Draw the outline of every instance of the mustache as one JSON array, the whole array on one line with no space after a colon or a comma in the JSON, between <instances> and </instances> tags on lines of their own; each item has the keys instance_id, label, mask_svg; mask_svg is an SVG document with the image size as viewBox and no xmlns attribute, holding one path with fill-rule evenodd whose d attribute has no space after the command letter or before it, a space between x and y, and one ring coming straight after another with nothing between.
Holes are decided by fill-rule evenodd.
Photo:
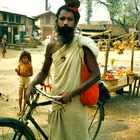
<instances>
[{"instance_id":1,"label":"mustache","mask_svg":"<svg viewBox=\"0 0 140 140\"><path fill-rule=\"evenodd\" d=\"M59 35L63 35L68 34L71 32L74 32L74 28L70 27L69 27L66 25L62 26L64 27L58 27L58 30L57 28Z\"/></svg>"},{"instance_id":2,"label":"mustache","mask_svg":"<svg viewBox=\"0 0 140 140\"><path fill-rule=\"evenodd\" d=\"M66 25L65 25L62 27L57 26L57 32L59 37L62 42L67 44L71 43L72 39L73 41L74 35L74 28L70 27L69 27Z\"/></svg>"}]
</instances>

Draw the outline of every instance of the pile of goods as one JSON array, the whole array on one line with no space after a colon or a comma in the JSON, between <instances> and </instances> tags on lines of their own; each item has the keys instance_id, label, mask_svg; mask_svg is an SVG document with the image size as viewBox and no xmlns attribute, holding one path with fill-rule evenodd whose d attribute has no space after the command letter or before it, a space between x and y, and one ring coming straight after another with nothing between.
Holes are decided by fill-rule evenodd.
<instances>
[{"instance_id":1,"label":"pile of goods","mask_svg":"<svg viewBox=\"0 0 140 140\"><path fill-rule=\"evenodd\" d=\"M37 48L38 44L38 43L35 39L30 37L31 38L24 38L24 44L25 48Z\"/></svg>"},{"instance_id":2,"label":"pile of goods","mask_svg":"<svg viewBox=\"0 0 140 140\"><path fill-rule=\"evenodd\" d=\"M106 80L115 80L116 78L114 74L112 73L107 73L105 79ZM101 74L101 78L103 81L104 77L104 74Z\"/></svg>"},{"instance_id":3,"label":"pile of goods","mask_svg":"<svg viewBox=\"0 0 140 140\"><path fill-rule=\"evenodd\" d=\"M118 41L113 42L114 49L117 50L118 55L119 54L123 54L124 48L124 47L121 41L120 40L116 40Z\"/></svg>"},{"instance_id":4,"label":"pile of goods","mask_svg":"<svg viewBox=\"0 0 140 140\"><path fill-rule=\"evenodd\" d=\"M123 54L123 52L124 50L130 48L128 49L132 48L132 47L134 44L134 38L133 34L126 34L121 40L117 40L114 42L112 43L114 44L112 44L114 48L117 52L119 54Z\"/></svg>"},{"instance_id":5,"label":"pile of goods","mask_svg":"<svg viewBox=\"0 0 140 140\"><path fill-rule=\"evenodd\" d=\"M106 74L105 80L109 81L110 80L116 80L123 76L129 75L127 76L132 75L135 73L133 71L129 70L118 70L118 71L111 73L111 72ZM104 78L104 74L102 74L101 77L102 81Z\"/></svg>"}]
</instances>

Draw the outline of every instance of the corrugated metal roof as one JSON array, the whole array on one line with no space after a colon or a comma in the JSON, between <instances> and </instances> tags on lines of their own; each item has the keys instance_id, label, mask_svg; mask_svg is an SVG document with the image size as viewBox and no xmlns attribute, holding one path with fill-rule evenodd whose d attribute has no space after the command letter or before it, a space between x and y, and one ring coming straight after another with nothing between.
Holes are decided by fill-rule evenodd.
<instances>
[{"instance_id":1,"label":"corrugated metal roof","mask_svg":"<svg viewBox=\"0 0 140 140\"><path fill-rule=\"evenodd\" d=\"M34 17L24 14L14 9L11 9L7 7L1 6L0 7L0 11L10 13L21 15L34 19Z\"/></svg>"},{"instance_id":2,"label":"corrugated metal roof","mask_svg":"<svg viewBox=\"0 0 140 140\"><path fill-rule=\"evenodd\" d=\"M55 16L55 15L56 14L51 11L46 11L36 16L33 16L37 18L38 18L43 15L51 13L51 14Z\"/></svg>"}]
</instances>

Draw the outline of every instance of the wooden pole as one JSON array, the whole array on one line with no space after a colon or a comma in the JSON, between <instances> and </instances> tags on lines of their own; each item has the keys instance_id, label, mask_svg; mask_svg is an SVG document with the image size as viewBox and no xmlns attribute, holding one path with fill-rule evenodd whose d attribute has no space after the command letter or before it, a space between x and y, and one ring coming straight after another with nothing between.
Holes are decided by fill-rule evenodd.
<instances>
[{"instance_id":1,"label":"wooden pole","mask_svg":"<svg viewBox=\"0 0 140 140\"><path fill-rule=\"evenodd\" d=\"M106 78L107 68L108 60L110 48L111 34L111 29L108 34L109 35L108 40L108 42L105 54L105 66L104 73L103 80L104 82Z\"/></svg>"},{"instance_id":2,"label":"wooden pole","mask_svg":"<svg viewBox=\"0 0 140 140\"><path fill-rule=\"evenodd\" d=\"M134 33L132 33L132 42L133 40L132 46L131 59L131 69L133 72L134 59L134 46L135 48L134 41Z\"/></svg>"}]
</instances>

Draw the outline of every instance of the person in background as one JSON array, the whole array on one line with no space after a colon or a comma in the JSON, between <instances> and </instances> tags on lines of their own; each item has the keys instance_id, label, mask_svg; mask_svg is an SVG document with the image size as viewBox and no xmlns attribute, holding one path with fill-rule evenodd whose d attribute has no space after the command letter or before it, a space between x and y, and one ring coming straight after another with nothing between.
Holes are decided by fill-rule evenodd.
<instances>
[{"instance_id":1,"label":"person in background","mask_svg":"<svg viewBox=\"0 0 140 140\"><path fill-rule=\"evenodd\" d=\"M19 77L19 86L18 90L19 98L19 111L18 115L20 115L24 112L26 104L24 100L24 96L26 89L29 84L30 80L30 76L34 75L33 74L33 68L31 62L31 55L30 53L26 51L22 51L19 58L19 62L17 68L15 68L15 70Z\"/></svg>"},{"instance_id":2,"label":"person in background","mask_svg":"<svg viewBox=\"0 0 140 140\"><path fill-rule=\"evenodd\" d=\"M100 79L100 71L96 60L99 50L96 45L96 44L91 38L83 36L79 34L75 34L75 30L79 20L80 16L78 9L81 3L77 0L65 0L66 4L59 8L56 14L56 27L57 39L49 43L46 48L45 58L43 66L41 70L29 85L26 91L25 100L29 103L31 95L33 95L35 91L34 87L39 84L43 82L47 77L50 71L52 64L53 66L53 71L51 71L53 73L51 95L60 95L59 101L62 102L64 109L60 105L52 104L51 111L49 117L49 127L48 140L89 140L88 127L87 106L83 104L81 100L80 101L80 96L88 89L93 85L95 85ZM81 79L82 72L85 62L90 73L90 78L83 82L82 83ZM97 104L99 93L95 94L96 102Z\"/></svg>"},{"instance_id":3,"label":"person in background","mask_svg":"<svg viewBox=\"0 0 140 140\"><path fill-rule=\"evenodd\" d=\"M2 38L1 45L1 49L2 57L5 58L5 54L7 51L6 50L7 40L6 42L7 38L6 34L4 34Z\"/></svg>"}]
</instances>

